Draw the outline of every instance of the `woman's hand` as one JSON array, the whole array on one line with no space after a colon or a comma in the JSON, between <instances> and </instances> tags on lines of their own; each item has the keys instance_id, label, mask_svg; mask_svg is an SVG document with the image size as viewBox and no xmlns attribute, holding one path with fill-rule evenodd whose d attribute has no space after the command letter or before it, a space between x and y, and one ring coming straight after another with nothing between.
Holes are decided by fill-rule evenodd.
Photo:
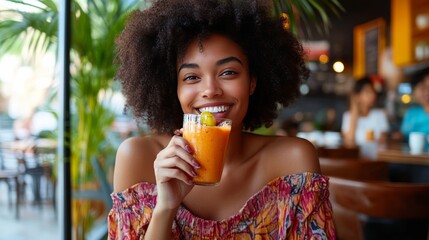
<instances>
[{"instance_id":1,"label":"woman's hand","mask_svg":"<svg viewBox=\"0 0 429 240\"><path fill-rule=\"evenodd\" d=\"M178 207L186 196L194 186L192 180L196 173L195 169L199 169L199 164L197 163L192 155L192 149L185 139L175 133L166 148L159 152L155 161L154 162L154 169L156 180L158 194L157 199L157 207L166 210L172 210Z\"/></svg>"},{"instance_id":2,"label":"woman's hand","mask_svg":"<svg viewBox=\"0 0 429 240\"><path fill-rule=\"evenodd\" d=\"M343 137L344 145L350 147L355 147L356 145L355 139L357 124L359 116L359 105L358 96L354 94L350 97L350 112L349 127L347 131L343 132Z\"/></svg>"},{"instance_id":3,"label":"woman's hand","mask_svg":"<svg viewBox=\"0 0 429 240\"><path fill-rule=\"evenodd\" d=\"M350 98L350 111L351 117L353 117L357 118L359 115L359 104L358 95L357 97L354 93Z\"/></svg>"}]
</instances>

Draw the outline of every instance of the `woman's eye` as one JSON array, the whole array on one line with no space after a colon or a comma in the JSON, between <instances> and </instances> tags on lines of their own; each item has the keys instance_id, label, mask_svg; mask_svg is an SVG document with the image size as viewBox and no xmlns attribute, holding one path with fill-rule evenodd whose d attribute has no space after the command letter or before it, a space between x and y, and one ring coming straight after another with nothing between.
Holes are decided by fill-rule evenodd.
<instances>
[{"instance_id":1,"label":"woman's eye","mask_svg":"<svg viewBox=\"0 0 429 240\"><path fill-rule=\"evenodd\" d=\"M238 74L234 71L229 71L231 70L222 72L221 76L222 74L223 76L226 75L233 75Z\"/></svg>"},{"instance_id":2,"label":"woman's eye","mask_svg":"<svg viewBox=\"0 0 429 240\"><path fill-rule=\"evenodd\" d=\"M186 76L184 79L184 81L191 81L198 80L198 77L196 76L191 75L193 76Z\"/></svg>"}]
</instances>

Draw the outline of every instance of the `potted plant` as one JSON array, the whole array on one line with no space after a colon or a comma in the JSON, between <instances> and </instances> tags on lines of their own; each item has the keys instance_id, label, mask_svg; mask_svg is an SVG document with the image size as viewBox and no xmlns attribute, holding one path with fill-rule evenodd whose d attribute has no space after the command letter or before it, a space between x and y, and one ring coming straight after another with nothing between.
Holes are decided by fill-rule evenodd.
<instances>
[{"instance_id":1,"label":"potted plant","mask_svg":"<svg viewBox=\"0 0 429 240\"><path fill-rule=\"evenodd\" d=\"M113 63L114 55L114 42L117 35L122 31L126 18L131 10L138 7L138 0L112 0L107 4L101 0L92 0L88 1L74 1L72 5L72 29L71 54L71 80L72 94L71 98L72 110L71 161L72 187L74 191L98 188L90 160L93 156L103 161L107 156L113 154L112 148L106 140L106 133L110 128L115 117L113 112L109 109L108 104L112 92L115 67ZM14 0L6 0L17 5L16 10L3 10L0 25L0 46L2 52L8 49L28 49L31 54L44 53L50 51L56 51L58 30L58 2L51 0L41 0L37 3ZM72 208L75 239L84 239L86 230L91 227L93 220L98 217L99 213L93 202L75 199Z\"/></svg>"}]
</instances>

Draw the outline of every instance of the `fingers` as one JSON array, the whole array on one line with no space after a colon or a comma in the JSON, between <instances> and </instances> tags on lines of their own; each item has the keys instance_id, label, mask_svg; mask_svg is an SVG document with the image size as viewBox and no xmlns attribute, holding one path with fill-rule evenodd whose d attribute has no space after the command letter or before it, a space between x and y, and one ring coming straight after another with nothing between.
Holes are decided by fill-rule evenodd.
<instances>
[{"instance_id":1,"label":"fingers","mask_svg":"<svg viewBox=\"0 0 429 240\"><path fill-rule=\"evenodd\" d=\"M173 137L167 147L158 154L156 159L154 163L154 169L157 180L157 182L166 182L172 179L177 179L182 181L188 184L193 184L191 179L197 175L195 170L200 167L192 155L191 156L192 151L188 143L182 137L174 136Z\"/></svg>"},{"instance_id":2,"label":"fingers","mask_svg":"<svg viewBox=\"0 0 429 240\"><path fill-rule=\"evenodd\" d=\"M181 130L178 129L174 131L174 135L171 139L167 147L171 146L176 145L182 146L184 149L186 145L189 145L186 140L182 137L181 138L182 133Z\"/></svg>"},{"instance_id":3,"label":"fingers","mask_svg":"<svg viewBox=\"0 0 429 240\"><path fill-rule=\"evenodd\" d=\"M199 168L200 166L192 155L193 151L192 147L189 144L184 138L177 136L173 136L168 145L163 153L167 157L173 156L177 155L178 156L196 168Z\"/></svg>"},{"instance_id":4,"label":"fingers","mask_svg":"<svg viewBox=\"0 0 429 240\"><path fill-rule=\"evenodd\" d=\"M174 131L174 135L178 136L182 136L183 132L183 128L179 129L177 129Z\"/></svg>"},{"instance_id":5,"label":"fingers","mask_svg":"<svg viewBox=\"0 0 429 240\"><path fill-rule=\"evenodd\" d=\"M193 177L197 176L197 174L192 166L177 157L172 157L174 158L163 159L156 161L154 167L156 178L158 183L162 183L167 182L172 179L177 179L183 181L189 185L193 184Z\"/></svg>"}]
</instances>

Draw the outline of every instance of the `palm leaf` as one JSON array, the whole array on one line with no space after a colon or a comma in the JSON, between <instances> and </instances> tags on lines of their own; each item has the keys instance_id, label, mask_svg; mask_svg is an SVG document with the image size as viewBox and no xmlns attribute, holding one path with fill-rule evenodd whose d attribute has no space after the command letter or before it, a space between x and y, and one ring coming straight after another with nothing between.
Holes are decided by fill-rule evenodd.
<instances>
[{"instance_id":1,"label":"palm leaf","mask_svg":"<svg viewBox=\"0 0 429 240\"><path fill-rule=\"evenodd\" d=\"M331 12L338 16L344 9L340 3L336 0L272 0L276 15L281 17L281 14L286 13L288 17L289 24L290 30L295 36L299 36L299 30L304 30L305 35L311 36L311 28L307 26L314 26L319 33L328 32L330 25L329 12Z\"/></svg>"},{"instance_id":2,"label":"palm leaf","mask_svg":"<svg viewBox=\"0 0 429 240\"><path fill-rule=\"evenodd\" d=\"M17 45L22 45L24 41L18 41L18 39L20 39L22 34L26 32L27 28L27 26L23 22L12 20L2 20L4 21L0 21L0 51L5 53L8 49L12 48Z\"/></svg>"},{"instance_id":3,"label":"palm leaf","mask_svg":"<svg viewBox=\"0 0 429 240\"><path fill-rule=\"evenodd\" d=\"M46 9L40 6L29 3L22 0L7 0L7 2L15 3L17 7L22 6L26 6L36 9L42 10L42 11ZM39 2L43 3L47 0L39 0Z\"/></svg>"},{"instance_id":4,"label":"palm leaf","mask_svg":"<svg viewBox=\"0 0 429 240\"><path fill-rule=\"evenodd\" d=\"M2 11L0 12L5 15L5 19L0 22L0 52L5 52L10 48L18 47L21 48L27 43L27 51L31 54L35 54L38 49L45 53L49 48L49 47L56 43L57 35L57 8L52 6L52 0L41 0L40 2L52 7L46 8L17 0L7 0L14 3L18 6L24 6L30 7L31 11L12 10ZM7 17L8 13L12 17Z\"/></svg>"},{"instance_id":5,"label":"palm leaf","mask_svg":"<svg viewBox=\"0 0 429 240\"><path fill-rule=\"evenodd\" d=\"M93 46L92 30L92 26L90 17L86 11L78 4L72 4L72 37L71 46L73 50L77 52L79 58L91 58L88 56Z\"/></svg>"}]
</instances>

